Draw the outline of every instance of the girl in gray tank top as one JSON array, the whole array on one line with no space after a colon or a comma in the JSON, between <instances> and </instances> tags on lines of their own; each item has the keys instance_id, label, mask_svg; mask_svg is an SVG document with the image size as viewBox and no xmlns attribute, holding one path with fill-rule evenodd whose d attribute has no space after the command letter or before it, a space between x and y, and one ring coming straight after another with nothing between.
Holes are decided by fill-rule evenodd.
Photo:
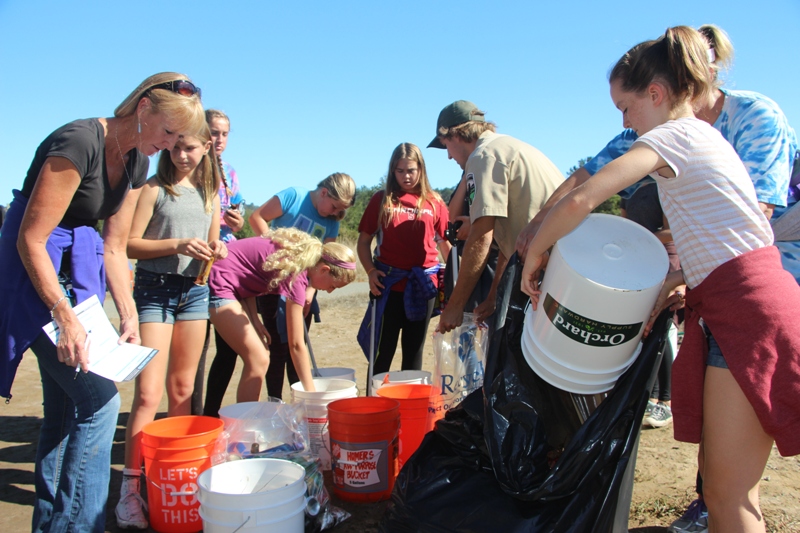
<instances>
[{"instance_id":1,"label":"girl in gray tank top","mask_svg":"<svg viewBox=\"0 0 800 533\"><path fill-rule=\"evenodd\" d=\"M208 320L208 286L194 283L205 261L227 256L227 248L220 238L219 167L214 162L210 132L207 126L195 136L182 136L172 150L161 152L156 175L150 178L144 187L135 212L128 244L128 256L137 260L134 295L139 317L142 344L157 349L158 353L137 378L131 413L126 430L125 465L120 499L116 512L119 525L125 527L144 527L148 525L139 487L142 460L138 436L145 425L153 421L166 385L168 400L168 416L190 415L191 396Z\"/></svg>"}]
</instances>

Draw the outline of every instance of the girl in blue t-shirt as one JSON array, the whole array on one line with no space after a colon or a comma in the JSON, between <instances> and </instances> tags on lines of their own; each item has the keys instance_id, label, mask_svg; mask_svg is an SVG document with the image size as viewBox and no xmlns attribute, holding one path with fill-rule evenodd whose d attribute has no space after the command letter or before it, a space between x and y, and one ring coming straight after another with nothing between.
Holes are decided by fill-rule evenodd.
<instances>
[{"instance_id":1,"label":"girl in blue t-shirt","mask_svg":"<svg viewBox=\"0 0 800 533\"><path fill-rule=\"evenodd\" d=\"M156 349L158 353L137 377L130 417L126 428L125 461L120 500L115 510L119 527L145 528L148 524L139 493L139 479L141 472L140 434L143 427L153 421L166 385L168 400L168 416L189 415L191 397L208 318L208 286L195 284L204 262L227 256L226 246L219 238L219 218L220 204L217 190L220 180L218 168L210 151L212 147L210 131L206 126L197 136L181 137L172 150L162 151L156 175L148 180L138 201L128 241L128 256L138 260L134 290L143 345Z\"/></svg>"},{"instance_id":2,"label":"girl in blue t-shirt","mask_svg":"<svg viewBox=\"0 0 800 533\"><path fill-rule=\"evenodd\" d=\"M291 187L279 192L251 214L249 220L256 234L271 228L293 227L302 230L325 243L335 241L338 236L340 222L354 202L356 186L350 175L336 172L319 182L315 190L310 191L297 187ZM291 385L300 379L290 356L289 344L293 342L304 342L304 339L290 339L286 327L286 301L275 295L268 295L258 298L258 307L264 323L272 335L270 366L266 376L267 389L270 396L281 398L285 375ZM313 316L319 321L319 308L316 298L316 292L311 287L306 295L306 304L303 309L306 328L310 328Z\"/></svg>"}]
</instances>

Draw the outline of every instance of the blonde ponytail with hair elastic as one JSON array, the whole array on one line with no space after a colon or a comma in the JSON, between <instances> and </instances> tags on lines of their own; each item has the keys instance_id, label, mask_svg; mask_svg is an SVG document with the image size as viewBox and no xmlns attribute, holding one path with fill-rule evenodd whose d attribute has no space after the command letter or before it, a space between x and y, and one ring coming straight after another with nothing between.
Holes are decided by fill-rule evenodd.
<instances>
[{"instance_id":1,"label":"blonde ponytail with hair elastic","mask_svg":"<svg viewBox=\"0 0 800 533\"><path fill-rule=\"evenodd\" d=\"M728 71L732 67L734 54L734 47L726 32L720 28L714 25L703 25L698 30L708 43L709 53L713 58L711 65L714 71L715 77L715 87L718 88L724 84L719 78L720 71Z\"/></svg>"}]
</instances>

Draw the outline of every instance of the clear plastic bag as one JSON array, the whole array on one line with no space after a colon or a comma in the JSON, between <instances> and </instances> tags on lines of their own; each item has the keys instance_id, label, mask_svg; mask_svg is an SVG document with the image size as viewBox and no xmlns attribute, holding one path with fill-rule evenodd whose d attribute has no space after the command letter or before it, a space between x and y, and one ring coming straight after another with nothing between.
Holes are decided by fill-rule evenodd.
<instances>
[{"instance_id":1,"label":"clear plastic bag","mask_svg":"<svg viewBox=\"0 0 800 533\"><path fill-rule=\"evenodd\" d=\"M457 406L472 392L482 387L484 378L488 334L484 323L476 323L474 314L465 312L462 325L447 333L436 332L433 337L434 359L434 371L432 377L433 388L428 411L428 430L432 429L436 421L444 417L445 412Z\"/></svg>"},{"instance_id":2,"label":"clear plastic bag","mask_svg":"<svg viewBox=\"0 0 800 533\"><path fill-rule=\"evenodd\" d=\"M351 516L349 513L331 504L329 493L325 487L321 462L311 451L305 407L302 403L288 404L273 402L257 402L234 420L228 419L224 430L217 441L212 459L212 464L252 458L276 458L290 460L305 468L306 495L307 505L305 511L305 533L311 533L331 529Z\"/></svg>"}]
</instances>

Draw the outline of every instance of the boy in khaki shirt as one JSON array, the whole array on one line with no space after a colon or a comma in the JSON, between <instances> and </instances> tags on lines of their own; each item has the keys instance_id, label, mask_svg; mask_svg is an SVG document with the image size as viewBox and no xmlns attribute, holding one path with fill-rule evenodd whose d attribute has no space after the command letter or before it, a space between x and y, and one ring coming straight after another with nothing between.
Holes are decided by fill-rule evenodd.
<instances>
[{"instance_id":1,"label":"boy in khaki shirt","mask_svg":"<svg viewBox=\"0 0 800 533\"><path fill-rule=\"evenodd\" d=\"M509 136L495 133L495 125L485 120L484 114L471 102L460 100L449 105L441 111L437 124L437 136L428 146L447 150L449 158L455 160L464 171L464 177L459 187L465 187L470 206L470 230L464 249L458 280L439 322L438 331L450 331L461 324L466 302L475 286L486 263L493 239L497 244L500 251L495 279L489 297L474 310L480 320L485 320L494 312L496 288L508 259L514 252L517 235L538 212L558 186L564 181L563 175L547 157L532 146Z\"/></svg>"}]
</instances>

